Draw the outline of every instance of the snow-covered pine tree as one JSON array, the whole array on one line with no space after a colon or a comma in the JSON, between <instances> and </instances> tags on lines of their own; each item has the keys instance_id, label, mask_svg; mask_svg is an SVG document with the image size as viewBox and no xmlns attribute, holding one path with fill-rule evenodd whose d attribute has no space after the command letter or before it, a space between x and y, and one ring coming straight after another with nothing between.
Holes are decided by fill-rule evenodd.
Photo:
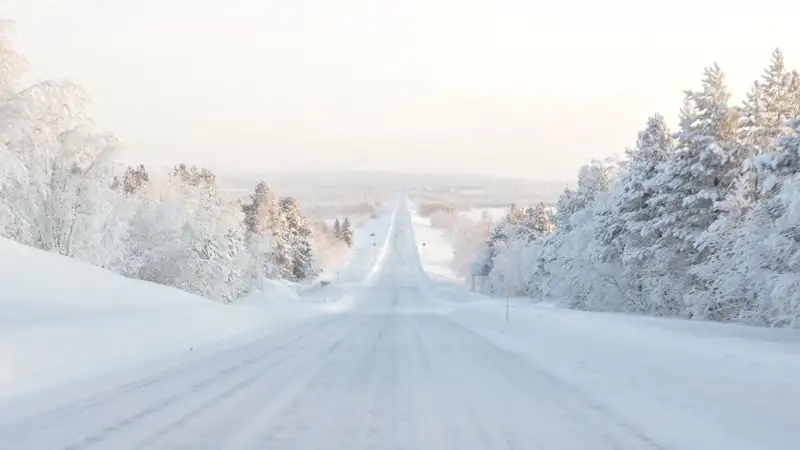
<instances>
[{"instance_id":1,"label":"snow-covered pine tree","mask_svg":"<svg viewBox=\"0 0 800 450\"><path fill-rule=\"evenodd\" d=\"M645 128L639 133L635 148L628 151L628 165L627 170L620 181L622 185L621 195L617 199L617 208L630 233L627 238L632 240L631 245L641 245L640 240L649 237L649 230L644 229L656 214L650 200L655 196L659 188L657 181L661 166L674 149L672 138L663 118L659 113L649 118Z\"/></svg>"},{"instance_id":2,"label":"snow-covered pine tree","mask_svg":"<svg viewBox=\"0 0 800 450\"><path fill-rule=\"evenodd\" d=\"M354 234L350 220L346 217L343 222L341 228L340 234L340 238L345 242L348 247L352 247L353 244Z\"/></svg>"},{"instance_id":3,"label":"snow-covered pine tree","mask_svg":"<svg viewBox=\"0 0 800 450\"><path fill-rule=\"evenodd\" d=\"M242 205L242 210L244 214L244 222L247 233L263 235L270 233L269 224L274 204L274 196L267 184L262 180L255 185L254 193L250 195L250 202Z\"/></svg>"},{"instance_id":4,"label":"snow-covered pine tree","mask_svg":"<svg viewBox=\"0 0 800 450\"><path fill-rule=\"evenodd\" d=\"M691 269L709 259L715 250L705 235L710 226L719 219L726 207L727 196L734 190L746 155L737 140L736 129L738 122L737 112L727 105L730 95L724 83L724 76L718 65L706 68L701 91L687 91L680 121L680 128L676 135L676 150L670 154L657 181L661 189L651 202L658 208L658 216L647 225L657 237L653 249L659 262L665 268L659 290L663 293L657 301L660 311L669 315L707 316L706 312L692 306L692 301L685 295L695 292L702 297L710 288L710 281Z\"/></svg>"},{"instance_id":5,"label":"snow-covered pine tree","mask_svg":"<svg viewBox=\"0 0 800 450\"><path fill-rule=\"evenodd\" d=\"M338 218L336 218L334 224L334 235L336 239L342 239L342 226Z\"/></svg>"},{"instance_id":6,"label":"snow-covered pine tree","mask_svg":"<svg viewBox=\"0 0 800 450\"><path fill-rule=\"evenodd\" d=\"M627 170L621 178L618 193L615 197L613 208L617 212L618 222L622 226L614 246L618 251L622 266L622 278L626 287L626 310L638 312L651 312L658 305L651 300L658 296L655 280L665 269L655 264L659 261L653 253L653 243L658 239L658 233L650 227L651 222L658 217L658 206L653 200L660 190L658 179L664 164L673 151L674 147L672 138L663 118L659 113L649 118L645 127L638 135L636 146L627 152L628 156Z\"/></svg>"},{"instance_id":7,"label":"snow-covered pine tree","mask_svg":"<svg viewBox=\"0 0 800 450\"><path fill-rule=\"evenodd\" d=\"M312 232L300 210L299 202L294 197L287 197L280 200L281 214L285 222L284 232L285 241L288 245L280 257L281 267L285 276L290 280L297 281L313 276L313 256L311 240Z\"/></svg>"},{"instance_id":8,"label":"snow-covered pine tree","mask_svg":"<svg viewBox=\"0 0 800 450\"><path fill-rule=\"evenodd\" d=\"M257 183L249 202L242 205L243 221L246 232L246 240L250 252L261 272L259 276L265 276L269 278L274 278L278 276L275 265L273 244L276 240L274 234L276 219L280 214L276 198L272 191L263 180Z\"/></svg>"},{"instance_id":9,"label":"snow-covered pine tree","mask_svg":"<svg viewBox=\"0 0 800 450\"><path fill-rule=\"evenodd\" d=\"M129 166L123 175L122 178L115 176L112 183L112 189L116 190L120 190L127 196L136 194L146 182L147 184L150 180L149 174L144 165L141 164L136 167Z\"/></svg>"},{"instance_id":10,"label":"snow-covered pine tree","mask_svg":"<svg viewBox=\"0 0 800 450\"><path fill-rule=\"evenodd\" d=\"M797 119L794 92L796 82L793 77L793 73L786 69L783 54L779 49L774 49L770 64L762 76L761 85L762 110L763 122L761 133L762 142L768 144L758 154L763 153L776 136L782 136L790 134L789 124L792 120Z\"/></svg>"},{"instance_id":11,"label":"snow-covered pine tree","mask_svg":"<svg viewBox=\"0 0 800 450\"><path fill-rule=\"evenodd\" d=\"M800 173L800 120L795 120L791 125L793 129L791 133L776 138L775 143L774 153L765 158L765 166L769 173L774 177L778 177L779 179L772 178L769 184L765 186L765 190L774 192L779 188L779 184L783 182L780 178L787 178Z\"/></svg>"},{"instance_id":12,"label":"snow-covered pine tree","mask_svg":"<svg viewBox=\"0 0 800 450\"><path fill-rule=\"evenodd\" d=\"M686 101L680 122L680 128L676 135L676 149L665 162L666 168L655 182L661 187L659 195L654 199L654 203L664 208L652 224L662 243L687 257L687 262L693 263L703 258L697 239L720 216L719 204L731 190L742 166L744 156L736 140L737 113L727 105L730 95L724 83L724 75L718 65L706 68L701 91L686 91Z\"/></svg>"},{"instance_id":13,"label":"snow-covered pine tree","mask_svg":"<svg viewBox=\"0 0 800 450\"><path fill-rule=\"evenodd\" d=\"M522 240L527 243L538 241L542 239L554 231L554 227L550 215L549 211L542 201L534 207L525 209L524 214L520 219L516 226L515 237Z\"/></svg>"},{"instance_id":14,"label":"snow-covered pine tree","mask_svg":"<svg viewBox=\"0 0 800 450\"><path fill-rule=\"evenodd\" d=\"M797 74L786 69L783 56L779 49L774 49L769 67L762 74L760 82L755 82L752 89L740 109L740 118L737 131L739 144L744 152L744 164L742 174L738 181L737 189L740 190L744 201L755 202L759 199L766 174L762 172L762 166L758 157L763 154L772 153L775 139L780 136L786 136L792 134L791 125L792 121L799 118L800 84Z\"/></svg>"},{"instance_id":15,"label":"snow-covered pine tree","mask_svg":"<svg viewBox=\"0 0 800 450\"><path fill-rule=\"evenodd\" d=\"M791 118L800 118L800 73L796 70L792 70L790 75L789 92L791 99L792 111Z\"/></svg>"},{"instance_id":16,"label":"snow-covered pine tree","mask_svg":"<svg viewBox=\"0 0 800 450\"><path fill-rule=\"evenodd\" d=\"M494 227L490 233L485 248L478 261L483 273L491 273L494 268L495 263L495 259L500 252L500 248L506 248L509 240L514 235L516 226L523 218L519 208L516 204L511 204L505 217L498 223Z\"/></svg>"}]
</instances>

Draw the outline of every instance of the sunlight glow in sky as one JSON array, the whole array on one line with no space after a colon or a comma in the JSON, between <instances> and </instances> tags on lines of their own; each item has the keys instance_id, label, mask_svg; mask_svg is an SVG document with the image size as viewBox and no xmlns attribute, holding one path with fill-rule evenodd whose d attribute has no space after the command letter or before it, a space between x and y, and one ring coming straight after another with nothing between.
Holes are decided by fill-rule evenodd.
<instances>
[{"instance_id":1,"label":"sunlight glow in sky","mask_svg":"<svg viewBox=\"0 0 800 450\"><path fill-rule=\"evenodd\" d=\"M84 85L92 96L96 121L120 135L130 147L130 161L162 164L185 160L222 168L267 171L349 169L495 174L544 179L574 179L580 166L592 158L625 152L650 114L660 112L674 122L684 89L697 87L704 67L716 61L726 70L737 101L767 64L773 47L782 47L789 65L800 68L800 45L795 32L800 5L789 1L681 0L665 3L627 0L556 2L524 0L405 0L400 2L361 0L0 0L0 14L18 22L13 38L32 65L34 79L65 77Z\"/></svg>"}]
</instances>

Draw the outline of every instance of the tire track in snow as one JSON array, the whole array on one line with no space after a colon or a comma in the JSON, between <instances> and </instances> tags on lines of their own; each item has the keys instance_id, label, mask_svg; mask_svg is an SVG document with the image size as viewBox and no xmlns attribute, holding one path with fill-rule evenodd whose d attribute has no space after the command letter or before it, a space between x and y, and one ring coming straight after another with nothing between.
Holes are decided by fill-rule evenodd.
<instances>
[{"instance_id":1,"label":"tire track in snow","mask_svg":"<svg viewBox=\"0 0 800 450\"><path fill-rule=\"evenodd\" d=\"M667 450L665 448L600 404L592 400L588 395L536 366L522 356L504 350L496 346L490 341L454 321L447 319L448 324L465 336L464 341L468 340L480 345L482 352L490 355L498 370L508 381L509 385L519 385L534 384L541 389L533 390L520 388L518 392L522 396L535 396L527 402L534 405L536 401L546 400L551 410L560 414L563 419L562 424L568 424L573 432L583 438L583 444L597 449L599 437L609 449L637 449Z\"/></svg>"},{"instance_id":2,"label":"tire track in snow","mask_svg":"<svg viewBox=\"0 0 800 450\"><path fill-rule=\"evenodd\" d=\"M0 442L15 439L26 441L33 440L26 444L26 450L36 448L51 450L54 444L51 442L41 447L35 447L37 434L36 430L46 429L57 423L74 421L81 416L98 416L107 420L111 419L111 423L82 435L80 428L86 424L64 430L58 448L73 450L87 448L100 444L110 435L135 424L153 414L179 402L183 398L190 397L212 386L216 383L228 380L242 370L256 361L267 364L271 361L269 358L287 348L313 336L320 330L330 325L332 320L318 325L311 329L280 344L271 346L243 360L232 359L235 363L228 363L225 368L211 371L195 371L198 365L207 368L216 368L215 361L227 362L229 356L236 355L235 351L225 351L209 356L185 366L173 368L143 380L127 383L116 389L97 395L71 406L60 407L53 411L47 411L17 423L0 428ZM115 419L121 412L130 411L124 404L134 401L133 410L122 417ZM177 388L171 394L165 397L161 395L165 386ZM143 399L138 407L134 404L137 399ZM244 350L253 350L249 344ZM116 404L122 408L113 408ZM28 440L19 436L27 436Z\"/></svg>"}]
</instances>

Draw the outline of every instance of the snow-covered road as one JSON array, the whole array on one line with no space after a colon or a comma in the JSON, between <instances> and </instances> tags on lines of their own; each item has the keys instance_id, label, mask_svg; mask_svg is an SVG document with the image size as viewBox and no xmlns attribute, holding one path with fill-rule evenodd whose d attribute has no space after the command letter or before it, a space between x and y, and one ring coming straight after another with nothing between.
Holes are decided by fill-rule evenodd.
<instances>
[{"instance_id":1,"label":"snow-covered road","mask_svg":"<svg viewBox=\"0 0 800 450\"><path fill-rule=\"evenodd\" d=\"M32 450L222 449L386 450L557 449L730 449L729 443L686 445L663 441L662 436L693 430L673 430L656 438L630 421L637 411L627 411L626 419L613 408L523 353L509 351L449 314L451 306L424 276L408 212L401 203L379 271L354 293L353 308L340 313L317 315L244 344L154 373L141 374L121 385L96 386L85 391L53 391L45 395L25 397L0 405L0 448ZM796 448L787 438L800 438L800 433L776 422L774 440L757 447L742 441L742 448ZM686 408L686 413L702 416L703 412ZM557 347L558 342L537 343ZM654 424L669 429L670 423ZM679 387L664 386L665 392Z\"/></svg>"}]
</instances>

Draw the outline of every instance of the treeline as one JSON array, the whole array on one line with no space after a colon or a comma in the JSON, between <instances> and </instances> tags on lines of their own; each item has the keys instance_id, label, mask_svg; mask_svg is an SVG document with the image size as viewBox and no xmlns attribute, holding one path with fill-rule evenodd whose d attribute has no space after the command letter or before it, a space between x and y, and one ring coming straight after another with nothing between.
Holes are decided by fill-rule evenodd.
<instances>
[{"instance_id":1,"label":"treeline","mask_svg":"<svg viewBox=\"0 0 800 450\"><path fill-rule=\"evenodd\" d=\"M86 112L87 98L81 87L68 82L48 81L25 87L17 86L26 66L24 59L13 49L7 36L9 22L0 22L0 230L4 236L24 244L89 262L126 276L172 286L227 303L247 292L261 276L297 281L316 276L315 253L320 247L296 199L277 197L264 182L258 183L248 202L224 200L217 191L215 174L209 170L181 164L166 176L155 177L143 166L130 167L120 174L115 161L123 147L114 135L98 129Z\"/></svg>"},{"instance_id":2,"label":"treeline","mask_svg":"<svg viewBox=\"0 0 800 450\"><path fill-rule=\"evenodd\" d=\"M724 74L717 64L706 69L699 90L686 91L677 131L669 131L661 114L650 117L626 160L594 161L580 170L577 189L564 191L553 214L540 207L524 213L517 209L495 228L476 265L488 270L493 292L553 299L575 309L617 311L773 326L800 326L800 144L800 74L786 68L781 52L775 49L769 66L740 105L731 105Z\"/></svg>"}]
</instances>

